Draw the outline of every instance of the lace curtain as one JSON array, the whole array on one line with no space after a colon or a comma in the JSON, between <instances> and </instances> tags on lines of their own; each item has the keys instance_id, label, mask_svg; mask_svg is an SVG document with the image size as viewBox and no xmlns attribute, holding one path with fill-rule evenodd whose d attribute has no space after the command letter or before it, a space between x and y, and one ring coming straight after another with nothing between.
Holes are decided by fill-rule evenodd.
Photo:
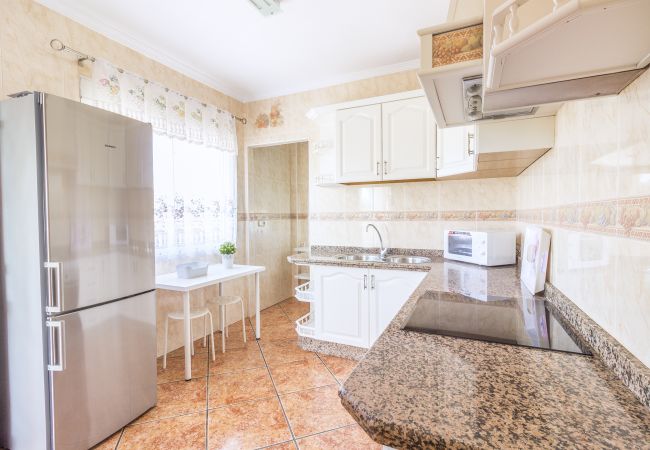
<instances>
[{"instance_id":1,"label":"lace curtain","mask_svg":"<svg viewBox=\"0 0 650 450\"><path fill-rule=\"evenodd\" d=\"M184 96L155 83L121 70L104 61L98 60L93 65L92 78L81 78L80 92L82 102L143 121L150 122L154 131L154 197L156 264L157 273L173 271L176 264L196 260L211 260L221 242L236 240L236 164L237 144L235 123L229 112Z\"/></svg>"}]
</instances>

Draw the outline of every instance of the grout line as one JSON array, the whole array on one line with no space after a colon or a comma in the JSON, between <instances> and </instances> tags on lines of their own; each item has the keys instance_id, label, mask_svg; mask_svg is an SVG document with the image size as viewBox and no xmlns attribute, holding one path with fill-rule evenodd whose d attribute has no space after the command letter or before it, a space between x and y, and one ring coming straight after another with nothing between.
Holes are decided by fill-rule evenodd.
<instances>
[{"instance_id":1,"label":"grout line","mask_svg":"<svg viewBox=\"0 0 650 450\"><path fill-rule=\"evenodd\" d=\"M358 424L355 423L353 424L348 424L340 426L330 429L310 434L302 436L300 436L297 440L305 439L334 431L339 430L344 428L353 427Z\"/></svg>"},{"instance_id":2,"label":"grout line","mask_svg":"<svg viewBox=\"0 0 650 450\"><path fill-rule=\"evenodd\" d=\"M153 423L167 420L185 416L196 415L201 414L203 411L199 409L180 413L175 413L171 415L157 418L149 419L142 421L134 421L126 425L124 428L134 427Z\"/></svg>"},{"instance_id":3,"label":"grout line","mask_svg":"<svg viewBox=\"0 0 650 450\"><path fill-rule=\"evenodd\" d=\"M118 449L126 427L122 427L121 431L120 429L120 434L114 448L114 450L116 450Z\"/></svg>"},{"instance_id":4,"label":"grout line","mask_svg":"<svg viewBox=\"0 0 650 450\"><path fill-rule=\"evenodd\" d=\"M266 369L272 382L275 393L280 406L284 417L286 421L291 435L291 439L295 442L295 435L283 405L276 385L267 362L264 353L260 344L258 340L256 340L259 349L265 364Z\"/></svg>"},{"instance_id":5,"label":"grout line","mask_svg":"<svg viewBox=\"0 0 650 450\"><path fill-rule=\"evenodd\" d=\"M261 447L256 448L255 450L262 450L272 448L276 446L284 444L293 443L295 444L295 441L291 439L286 441L274 443L267 446Z\"/></svg>"},{"instance_id":6,"label":"grout line","mask_svg":"<svg viewBox=\"0 0 650 450\"><path fill-rule=\"evenodd\" d=\"M325 388L338 386L338 382L335 382L335 383L319 386L302 389L280 393L278 391L278 395L281 397L284 396L288 396L313 390L321 389Z\"/></svg>"},{"instance_id":7,"label":"grout line","mask_svg":"<svg viewBox=\"0 0 650 450\"><path fill-rule=\"evenodd\" d=\"M221 404L207 409L210 412L214 412L214 411L231 407L236 407L265 400L269 400L274 398L277 396L274 394L270 394L267 396L256 397L251 399L238 401L233 403L225 404Z\"/></svg>"},{"instance_id":8,"label":"grout line","mask_svg":"<svg viewBox=\"0 0 650 450\"><path fill-rule=\"evenodd\" d=\"M334 373L333 373L329 367L321 357L319 353L315 352L313 352L317 357L320 361L325 367L335 380L338 385L341 386L342 384L338 379Z\"/></svg>"}]
</instances>

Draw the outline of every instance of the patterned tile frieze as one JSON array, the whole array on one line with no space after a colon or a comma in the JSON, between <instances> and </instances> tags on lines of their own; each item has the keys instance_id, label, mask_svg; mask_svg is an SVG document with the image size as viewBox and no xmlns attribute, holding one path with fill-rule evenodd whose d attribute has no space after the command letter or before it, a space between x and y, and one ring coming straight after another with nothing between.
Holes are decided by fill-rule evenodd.
<instances>
[{"instance_id":1,"label":"patterned tile frieze","mask_svg":"<svg viewBox=\"0 0 650 450\"><path fill-rule=\"evenodd\" d=\"M238 213L238 221L247 221L270 220L279 220L302 219L307 219L309 214L303 213Z\"/></svg>"},{"instance_id":2,"label":"patterned tile frieze","mask_svg":"<svg viewBox=\"0 0 650 450\"><path fill-rule=\"evenodd\" d=\"M623 198L592 202L577 203L545 208L518 210L518 221L556 227L579 231L584 231L645 240L650 240L650 196Z\"/></svg>"},{"instance_id":3,"label":"patterned tile frieze","mask_svg":"<svg viewBox=\"0 0 650 450\"><path fill-rule=\"evenodd\" d=\"M460 210L456 211L366 211L344 212L333 212L311 213L309 216L309 220L324 221L363 220L384 221L464 221L486 220L503 221L515 221L517 216L515 210Z\"/></svg>"}]
</instances>

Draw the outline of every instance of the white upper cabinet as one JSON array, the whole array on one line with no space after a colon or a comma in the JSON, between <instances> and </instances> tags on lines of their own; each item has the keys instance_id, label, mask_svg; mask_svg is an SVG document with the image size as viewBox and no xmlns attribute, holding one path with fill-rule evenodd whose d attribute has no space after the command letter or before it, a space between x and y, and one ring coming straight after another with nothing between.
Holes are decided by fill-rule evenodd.
<instances>
[{"instance_id":1,"label":"white upper cabinet","mask_svg":"<svg viewBox=\"0 0 650 450\"><path fill-rule=\"evenodd\" d=\"M420 95L413 97L381 102L382 99L389 100L387 97L375 99L378 103L358 106L337 110L336 117L337 146L336 153L336 182L341 183L370 182L435 178L435 131L436 125L424 96Z\"/></svg>"},{"instance_id":2,"label":"white upper cabinet","mask_svg":"<svg viewBox=\"0 0 650 450\"><path fill-rule=\"evenodd\" d=\"M389 102L381 104L382 112L382 149L383 159L382 164L383 180L400 180L430 178L435 178L436 174L435 161L435 123L429 106L424 96L397 101Z\"/></svg>"},{"instance_id":3,"label":"white upper cabinet","mask_svg":"<svg viewBox=\"0 0 650 450\"><path fill-rule=\"evenodd\" d=\"M443 177L476 171L477 158L476 151L476 133L474 125L451 127L438 129L437 136L438 143L437 150L438 154L437 171L437 177Z\"/></svg>"},{"instance_id":4,"label":"white upper cabinet","mask_svg":"<svg viewBox=\"0 0 650 450\"><path fill-rule=\"evenodd\" d=\"M339 110L336 117L337 127L337 153L336 174L337 182L359 182L380 181L382 172L381 135L381 104L371 105Z\"/></svg>"}]
</instances>

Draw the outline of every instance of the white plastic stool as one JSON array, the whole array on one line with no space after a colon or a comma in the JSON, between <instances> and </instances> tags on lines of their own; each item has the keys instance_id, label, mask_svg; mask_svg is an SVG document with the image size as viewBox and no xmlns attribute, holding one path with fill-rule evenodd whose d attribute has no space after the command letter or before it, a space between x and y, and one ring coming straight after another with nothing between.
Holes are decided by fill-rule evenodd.
<instances>
[{"instance_id":1,"label":"white plastic stool","mask_svg":"<svg viewBox=\"0 0 650 450\"><path fill-rule=\"evenodd\" d=\"M245 321L246 319L243 298L239 296L219 296L208 300L208 303L213 303L220 308L220 317L221 323L220 327L222 332L222 353L225 353L225 340L228 335L228 331L226 315L226 306L232 304L241 303L242 318L243 340L246 344L246 332Z\"/></svg>"},{"instance_id":2,"label":"white plastic stool","mask_svg":"<svg viewBox=\"0 0 650 450\"><path fill-rule=\"evenodd\" d=\"M211 344L212 360L215 361L214 334L212 315L208 308L202 308L190 311L190 321L202 317L204 318L204 327L203 346L206 347L206 340L207 332L206 321L209 317L210 323L210 334ZM163 368L166 368L168 341L168 323L169 319L176 320L184 320L184 315L183 311L175 311L167 314L165 321L164 355L163 362ZM194 343L191 323L190 323L191 343L191 354L194 355Z\"/></svg>"}]
</instances>

